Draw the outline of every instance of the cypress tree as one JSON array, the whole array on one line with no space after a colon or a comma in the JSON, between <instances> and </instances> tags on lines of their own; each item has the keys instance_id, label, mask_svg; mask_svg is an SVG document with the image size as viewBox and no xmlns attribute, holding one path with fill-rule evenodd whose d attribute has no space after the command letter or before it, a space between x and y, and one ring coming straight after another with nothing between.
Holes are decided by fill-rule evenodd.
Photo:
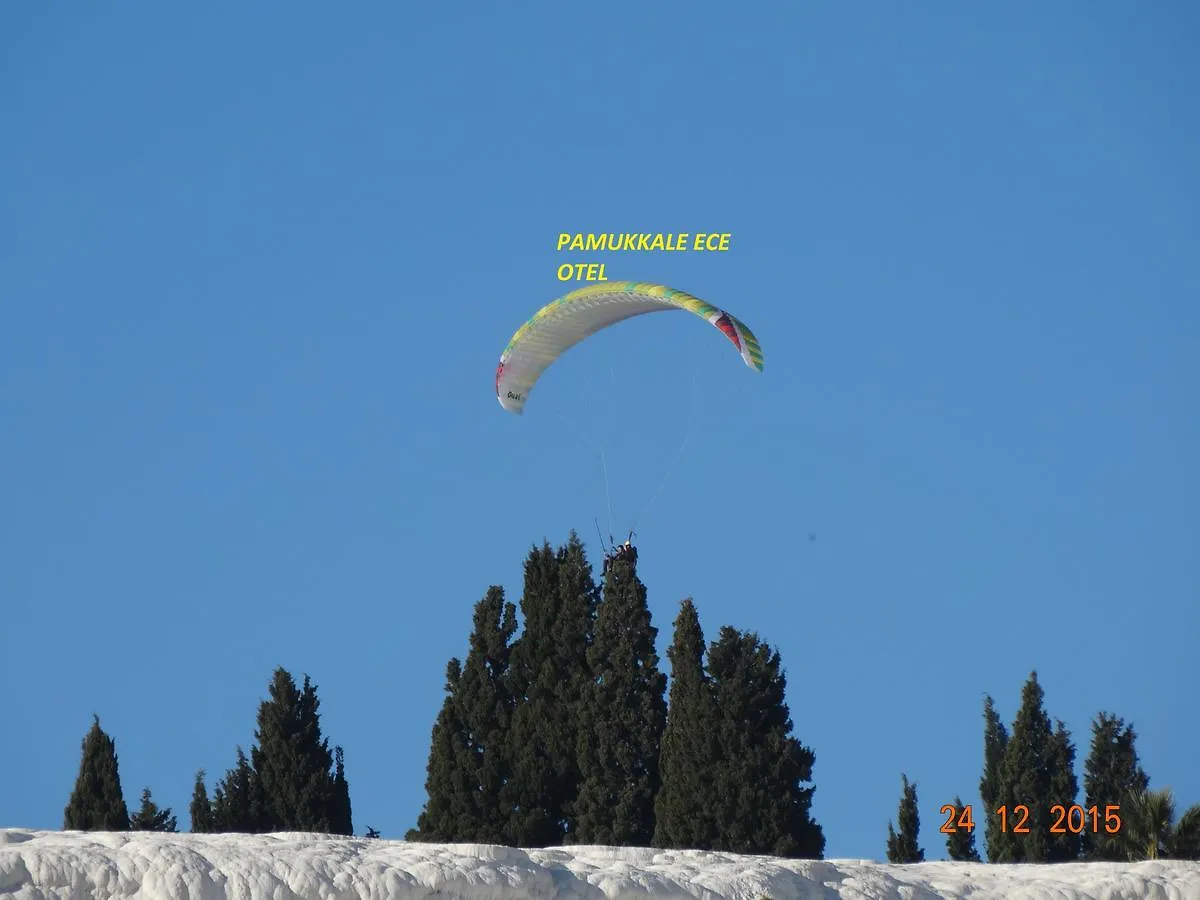
<instances>
[{"instance_id":1,"label":"cypress tree","mask_svg":"<svg viewBox=\"0 0 1200 900\"><path fill-rule=\"evenodd\" d=\"M257 776L242 748L238 746L236 750L236 763L215 786L212 803L211 830L220 833L260 833L272 830L271 822L264 813L264 806L261 789Z\"/></svg>"},{"instance_id":2,"label":"cypress tree","mask_svg":"<svg viewBox=\"0 0 1200 900\"><path fill-rule=\"evenodd\" d=\"M1081 834L1071 829L1074 823L1087 830L1086 815L1081 823L1078 819L1072 820L1070 810L1077 800L1079 789L1074 767L1076 751L1065 724L1060 720L1056 720L1056 727L1051 739L1046 762L1050 777L1050 788L1047 804L1050 808L1050 823L1063 829L1060 833L1049 833L1048 862L1065 862L1078 860L1082 851ZM1055 805L1062 808L1055 811Z\"/></svg>"},{"instance_id":3,"label":"cypress tree","mask_svg":"<svg viewBox=\"0 0 1200 900\"><path fill-rule=\"evenodd\" d=\"M348 833L334 828L334 818L346 812L335 793L332 755L327 738L321 736L319 702L315 686L306 674L299 690L290 673L280 667L275 670L269 690L270 697L260 704L257 718L256 743L251 750L252 765L260 789L262 824L265 830L331 833ZM340 830L346 823L339 822Z\"/></svg>"},{"instance_id":4,"label":"cypress tree","mask_svg":"<svg viewBox=\"0 0 1200 900\"><path fill-rule=\"evenodd\" d=\"M809 816L814 788L801 786L802 782L810 782L815 755L791 735L792 723L785 697L786 680L779 655L752 633L743 634L726 625L708 651L708 671L714 687L717 707L715 735L720 747L720 760L710 790L719 837L712 849L745 854L765 854L801 858L821 858L825 841L821 827Z\"/></svg>"},{"instance_id":5,"label":"cypress tree","mask_svg":"<svg viewBox=\"0 0 1200 900\"><path fill-rule=\"evenodd\" d=\"M64 812L64 830L99 831L126 831L129 827L128 811L121 789L118 760L114 740L101 729L98 716L94 716L92 726L83 740L80 766L75 785Z\"/></svg>"},{"instance_id":6,"label":"cypress tree","mask_svg":"<svg viewBox=\"0 0 1200 900\"><path fill-rule=\"evenodd\" d=\"M189 814L191 822L191 832L196 833L210 833L215 830L212 805L208 795L205 783L205 771L201 768L196 776L192 800L189 809Z\"/></svg>"},{"instance_id":7,"label":"cypress tree","mask_svg":"<svg viewBox=\"0 0 1200 900\"><path fill-rule=\"evenodd\" d=\"M1135 746L1136 734L1131 723L1128 727L1122 718L1102 711L1093 721L1091 746L1084 768L1085 808L1096 807L1097 829L1093 832L1091 818L1082 836L1082 853L1087 859L1120 862L1127 860L1127 851L1121 834L1109 834L1105 826L1105 816L1111 806L1120 807L1130 795L1137 795L1148 791L1149 779L1140 764ZM1121 809L1113 810L1120 817Z\"/></svg>"},{"instance_id":8,"label":"cypress tree","mask_svg":"<svg viewBox=\"0 0 1200 900\"><path fill-rule=\"evenodd\" d=\"M973 822L969 825L962 819L965 808L960 797L956 796L953 804L954 810L953 829L948 836L946 842L948 856L951 860L959 861L980 862L980 857L976 847Z\"/></svg>"},{"instance_id":9,"label":"cypress tree","mask_svg":"<svg viewBox=\"0 0 1200 900\"><path fill-rule=\"evenodd\" d=\"M666 717L666 676L659 671L655 643L657 636L646 601L646 588L637 576L635 560L626 558L612 561L605 580L603 601L598 607L593 643L587 650L589 684L580 707L578 739L579 768L583 775L576 800L571 809L573 828L567 837L572 843L617 846L650 846L654 835L654 801L660 785L659 754Z\"/></svg>"},{"instance_id":10,"label":"cypress tree","mask_svg":"<svg viewBox=\"0 0 1200 900\"><path fill-rule=\"evenodd\" d=\"M656 797L654 846L664 848L709 850L717 839L716 823L710 808L710 788L719 751L714 740L715 712L711 688L704 666L704 639L696 609L690 597L683 601L674 625L673 642L667 653L671 666L669 704L661 751L661 787Z\"/></svg>"},{"instance_id":11,"label":"cypress tree","mask_svg":"<svg viewBox=\"0 0 1200 900\"><path fill-rule=\"evenodd\" d=\"M503 789L503 800L510 812L508 842L519 847L561 845L571 825L570 808L578 792L581 775L578 764L577 743L580 698L587 684L587 652L595 615L597 588L581 541L572 530L567 545L554 552L547 543L532 549L525 563L524 591L520 604L525 629L512 648L510 689L516 702L508 735L513 774Z\"/></svg>"},{"instance_id":12,"label":"cypress tree","mask_svg":"<svg viewBox=\"0 0 1200 900\"><path fill-rule=\"evenodd\" d=\"M344 758L344 749L340 746L336 746L334 752L335 768L331 796L330 814L331 834L353 835L352 810L348 784L345 773Z\"/></svg>"},{"instance_id":13,"label":"cypress tree","mask_svg":"<svg viewBox=\"0 0 1200 900\"><path fill-rule=\"evenodd\" d=\"M984 709L984 769L980 784L980 793L985 815L985 842L989 862L998 862L1007 855L1006 846L1011 838L1010 832L1006 831L997 810L1001 802L1003 779L1002 768L1009 737L1007 731L996 710L992 697L985 694Z\"/></svg>"},{"instance_id":14,"label":"cypress tree","mask_svg":"<svg viewBox=\"0 0 1200 900\"><path fill-rule=\"evenodd\" d=\"M444 688L446 695L433 727L425 783L427 799L416 826L408 831L406 840L445 843L458 841L457 835L469 833L476 825L470 817L472 787L466 764L470 734L459 705L455 700L462 677L462 663L455 657L447 663Z\"/></svg>"},{"instance_id":15,"label":"cypress tree","mask_svg":"<svg viewBox=\"0 0 1200 900\"><path fill-rule=\"evenodd\" d=\"M1049 862L1051 855L1051 826L1054 822L1050 809L1058 801L1052 794L1054 787L1050 762L1056 752L1050 720L1044 708L1044 693L1033 671L1023 688L1021 706L1014 721L1001 770L1000 803L1006 807L1009 836L1001 862Z\"/></svg>"},{"instance_id":16,"label":"cypress tree","mask_svg":"<svg viewBox=\"0 0 1200 900\"><path fill-rule=\"evenodd\" d=\"M160 809L152 798L150 788L146 787L142 791L140 808L130 819L130 830L136 830L170 832L177 832L177 821L170 808Z\"/></svg>"},{"instance_id":17,"label":"cypress tree","mask_svg":"<svg viewBox=\"0 0 1200 900\"><path fill-rule=\"evenodd\" d=\"M557 552L558 596L558 615L553 619L551 632L556 655L553 667L562 674L555 701L560 713L558 721L542 723L543 733L547 733L560 769L558 783L562 801L564 836L578 830L572 809L580 791L584 774L579 765L578 747L584 702L590 691L589 648L593 644L601 587L596 583L583 543L572 529L566 542Z\"/></svg>"},{"instance_id":18,"label":"cypress tree","mask_svg":"<svg viewBox=\"0 0 1200 900\"><path fill-rule=\"evenodd\" d=\"M902 775L902 795L898 810L898 834L894 829L892 823L888 822L887 857L889 862L895 864L917 863L924 861L924 852L919 846L919 814L916 785L909 782L906 775Z\"/></svg>"},{"instance_id":19,"label":"cypress tree","mask_svg":"<svg viewBox=\"0 0 1200 900\"><path fill-rule=\"evenodd\" d=\"M269 688L269 698L261 702L257 713L256 745L251 747L250 760L259 784L263 805L263 825L267 831L326 831L326 798L321 790L322 775L327 774L333 761L327 747L322 745L316 714L315 697L305 698L291 674L281 667L276 667ZM311 693L311 684L305 675L304 693Z\"/></svg>"},{"instance_id":20,"label":"cypress tree","mask_svg":"<svg viewBox=\"0 0 1200 900\"><path fill-rule=\"evenodd\" d=\"M515 605L506 602L502 587L492 586L476 605L473 619L474 625L465 666L453 658L447 668L445 700L433 732L426 782L428 800L408 840L447 842L508 843L508 810L500 795L511 771L506 734L514 704L507 687L512 638L517 626Z\"/></svg>"}]
</instances>

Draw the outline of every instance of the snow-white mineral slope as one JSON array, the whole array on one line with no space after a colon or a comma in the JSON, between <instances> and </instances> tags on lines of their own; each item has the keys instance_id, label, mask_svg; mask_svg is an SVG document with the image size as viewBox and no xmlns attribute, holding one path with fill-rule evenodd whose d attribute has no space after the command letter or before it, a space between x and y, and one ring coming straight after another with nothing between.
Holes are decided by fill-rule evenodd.
<instances>
[{"instance_id":1,"label":"snow-white mineral slope","mask_svg":"<svg viewBox=\"0 0 1200 900\"><path fill-rule=\"evenodd\" d=\"M633 900L637 898L723 898L789 900L805 898L972 898L1075 900L1079 898L1162 898L1200 900L1200 863L1163 861L1121 864L1000 865L942 862L895 866L860 860L794 861L711 852L592 847L523 850L485 845L436 845L303 834L231 835L33 831L0 829L0 900L136 898L140 900L353 900L421 900L432 897L472 900Z\"/></svg>"}]
</instances>

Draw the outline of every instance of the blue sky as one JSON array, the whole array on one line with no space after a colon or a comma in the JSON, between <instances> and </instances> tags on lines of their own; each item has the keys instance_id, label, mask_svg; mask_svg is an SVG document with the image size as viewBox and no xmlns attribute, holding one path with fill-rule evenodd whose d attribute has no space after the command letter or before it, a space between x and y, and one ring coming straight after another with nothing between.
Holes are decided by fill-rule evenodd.
<instances>
[{"instance_id":1,"label":"blue sky","mask_svg":"<svg viewBox=\"0 0 1200 900\"><path fill-rule=\"evenodd\" d=\"M614 531L636 527L661 654L681 597L694 595L709 639L723 623L757 631L783 653L797 737L816 750L814 814L826 829L828 856L881 857L904 773L918 782L926 853L944 855L937 810L957 793L977 803L984 692L1010 721L1031 668L1085 756L1091 716L1106 708L1133 721L1152 782L1200 803L1197 576L1200 343L1199 9L1191 3L777 5L740 13L728 4L349 5L6 5L0 15L0 93L8 124L0 147L0 526L7 740L0 741L0 825L59 828L93 711L116 741L129 802L145 784L185 819L195 770L218 777L253 740L254 715L276 664L316 681L330 740L345 746L356 828L401 837L424 803L424 767L448 657L465 654L473 604L496 582L517 600L528 547L578 529L598 557L593 519L610 517L597 446L607 460ZM556 266L596 258L610 276L668 283L735 311L762 339L767 368L752 373L717 332L683 314L646 317L597 336L552 367L521 418L503 413L492 392L496 359L517 325L564 290ZM730 231L726 254L556 254L560 231Z\"/></svg>"}]
</instances>

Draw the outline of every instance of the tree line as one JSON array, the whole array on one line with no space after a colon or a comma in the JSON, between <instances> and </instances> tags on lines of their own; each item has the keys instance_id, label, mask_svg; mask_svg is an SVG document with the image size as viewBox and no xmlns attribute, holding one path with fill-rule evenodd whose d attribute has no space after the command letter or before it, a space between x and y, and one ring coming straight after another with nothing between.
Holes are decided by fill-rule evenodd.
<instances>
[{"instance_id":1,"label":"tree line","mask_svg":"<svg viewBox=\"0 0 1200 900\"><path fill-rule=\"evenodd\" d=\"M1110 712L1101 712L1091 722L1091 745L1084 766L1083 799L1075 770L1076 748L1062 720L1052 723L1044 705L1044 693L1034 670L1023 687L1021 705L1010 728L1002 722L990 695L984 698L984 766L979 785L980 809L962 804L960 796L940 810L939 834L945 834L947 854L956 861L981 861L975 842L976 827L982 822L987 859L994 863L1093 861L1127 861L1161 858L1200 860L1200 803L1178 813L1173 792L1168 788L1150 790L1150 779L1138 760L1134 727ZM897 826L888 823L887 859L895 864L924 861L924 851L920 848L917 786L902 773L902 794L897 813Z\"/></svg>"},{"instance_id":2,"label":"tree line","mask_svg":"<svg viewBox=\"0 0 1200 900\"><path fill-rule=\"evenodd\" d=\"M342 748L329 749L328 739L321 736L317 690L306 675L300 688L287 670L277 668L269 687L269 697L260 704L254 743L249 756L237 746L235 765L218 781L210 800L203 770L197 772L190 812L192 832L260 832L301 831L353 835L351 804ZM159 809L148 786L142 790L140 809L130 816L122 791L115 742L102 728L96 716L83 742L80 769L63 818L65 830L146 830L176 832L178 823L170 808Z\"/></svg>"},{"instance_id":3,"label":"tree line","mask_svg":"<svg viewBox=\"0 0 1200 900\"><path fill-rule=\"evenodd\" d=\"M516 637L516 608L495 585L477 605L466 661L452 659L447 667L444 702L433 730L426 785L428 799L408 840L483 842L525 847L576 844L655 846L820 858L825 834L811 816L813 752L793 736L780 655L756 636L725 626L707 648L693 601L682 602L668 654L672 670L670 697L655 648L657 638L634 557L619 555L608 564L602 586L595 582L581 542L573 532L565 545L533 547L525 561L521 635Z\"/></svg>"},{"instance_id":4,"label":"tree line","mask_svg":"<svg viewBox=\"0 0 1200 900\"><path fill-rule=\"evenodd\" d=\"M681 602L670 647L671 683L660 669L646 589L637 574L636 554L613 557L599 582L574 531L563 546L535 545L525 559L519 635L516 607L495 584L475 606L467 655L446 665L444 702L432 728L424 805L408 841L495 843L520 847L597 844L709 850L821 859L826 836L811 814L815 753L794 737L781 655L756 634L724 625L707 644L693 600ZM1052 728L1035 672L1031 675L1011 729L1002 723L989 696L984 702L983 767L978 810L956 801L941 813L950 858L979 861L975 831L980 827L989 862L1048 862L1081 859L1200 858L1200 805L1177 817L1170 791L1152 791L1136 756L1134 728L1107 712L1096 718L1084 776L1084 803L1076 805L1075 747L1061 720ZM190 812L193 832L303 831L354 834L343 751L321 735L316 689L306 674L301 686L280 667L259 707L254 747L236 750L236 761L209 793L203 771L197 772ZM115 745L96 719L83 744L82 765L63 820L65 829L176 831L176 819L143 789L141 807L130 816L121 793ZM904 775L896 824L887 823L887 858L897 863L922 861L917 786ZM1120 827L1106 829L1105 811L1119 806ZM1063 806L1067 828L1057 830L1055 805Z\"/></svg>"}]
</instances>

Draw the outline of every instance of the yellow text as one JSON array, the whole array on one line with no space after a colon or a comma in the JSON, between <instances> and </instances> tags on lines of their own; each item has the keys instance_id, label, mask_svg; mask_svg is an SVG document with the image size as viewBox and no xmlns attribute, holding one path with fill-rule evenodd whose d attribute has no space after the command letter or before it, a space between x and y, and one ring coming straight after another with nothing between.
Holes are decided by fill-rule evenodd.
<instances>
[{"instance_id":1,"label":"yellow text","mask_svg":"<svg viewBox=\"0 0 1200 900\"><path fill-rule=\"evenodd\" d=\"M590 281L603 282L608 280L605 274L605 264L587 263L589 264L564 264L559 267L557 273L558 281Z\"/></svg>"}]
</instances>

